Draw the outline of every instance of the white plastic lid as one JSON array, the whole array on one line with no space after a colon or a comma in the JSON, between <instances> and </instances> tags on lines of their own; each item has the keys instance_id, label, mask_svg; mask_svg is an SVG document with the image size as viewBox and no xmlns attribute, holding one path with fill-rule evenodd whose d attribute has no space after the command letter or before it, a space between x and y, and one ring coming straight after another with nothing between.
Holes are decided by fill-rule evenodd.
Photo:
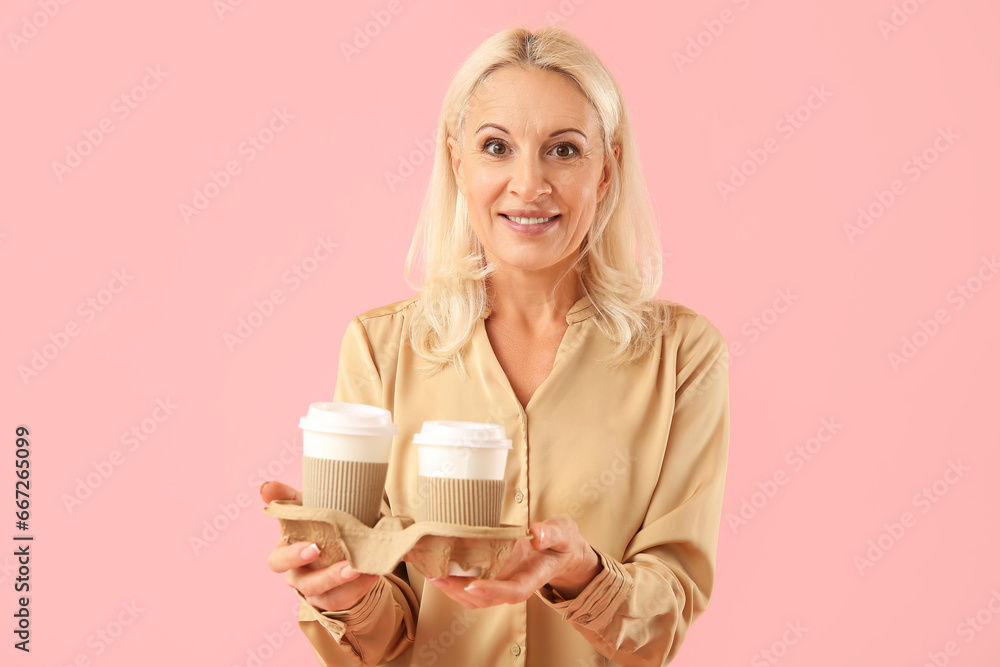
<instances>
[{"instance_id":1,"label":"white plastic lid","mask_svg":"<svg viewBox=\"0 0 1000 667\"><path fill-rule=\"evenodd\" d=\"M391 420L391 415L388 410L374 406L341 402L320 402L311 404L306 417L300 419L299 427L312 431L356 435L367 435L376 436L397 434L398 430Z\"/></svg>"},{"instance_id":2,"label":"white plastic lid","mask_svg":"<svg viewBox=\"0 0 1000 667\"><path fill-rule=\"evenodd\" d=\"M512 449L512 440L506 439L504 427L496 424L456 421L433 420L423 422L421 431L413 435L413 442L417 444L446 446Z\"/></svg>"}]
</instances>

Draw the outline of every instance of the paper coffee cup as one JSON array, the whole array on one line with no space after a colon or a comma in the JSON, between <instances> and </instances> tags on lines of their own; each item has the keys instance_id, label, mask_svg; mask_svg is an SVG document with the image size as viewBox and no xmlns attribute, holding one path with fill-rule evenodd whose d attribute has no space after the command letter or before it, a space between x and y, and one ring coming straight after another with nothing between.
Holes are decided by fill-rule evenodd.
<instances>
[{"instance_id":1,"label":"paper coffee cup","mask_svg":"<svg viewBox=\"0 0 1000 667\"><path fill-rule=\"evenodd\" d=\"M306 417L301 418L299 426L303 431L303 506L334 509L350 513L368 526L373 526L378 522L393 437L398 433L388 410L373 406L340 402L311 403Z\"/></svg>"},{"instance_id":2,"label":"paper coffee cup","mask_svg":"<svg viewBox=\"0 0 1000 667\"><path fill-rule=\"evenodd\" d=\"M413 436L413 442L418 445L419 505L418 516L420 520L441 522L472 526L499 526L504 488L504 474L508 452L512 447L511 440L506 439L504 429L501 425L472 422L434 420L424 422L421 431Z\"/></svg>"}]
</instances>

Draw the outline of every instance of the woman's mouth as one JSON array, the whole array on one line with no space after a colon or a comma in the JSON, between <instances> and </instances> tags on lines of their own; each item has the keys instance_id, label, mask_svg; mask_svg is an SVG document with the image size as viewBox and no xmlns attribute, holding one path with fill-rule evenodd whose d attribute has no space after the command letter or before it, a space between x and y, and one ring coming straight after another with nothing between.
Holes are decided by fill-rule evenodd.
<instances>
[{"instance_id":1,"label":"woman's mouth","mask_svg":"<svg viewBox=\"0 0 1000 667\"><path fill-rule=\"evenodd\" d=\"M501 213L499 217L503 220L506 227L516 234L523 236L533 236L542 234L555 225L561 220L561 214L549 217L525 217L511 216Z\"/></svg>"},{"instance_id":2,"label":"woman's mouth","mask_svg":"<svg viewBox=\"0 0 1000 667\"><path fill-rule=\"evenodd\" d=\"M520 225L534 225L547 223L552 221L559 217L559 214L549 217L544 218L526 217L519 217L509 216L505 214L499 214L503 217Z\"/></svg>"}]
</instances>

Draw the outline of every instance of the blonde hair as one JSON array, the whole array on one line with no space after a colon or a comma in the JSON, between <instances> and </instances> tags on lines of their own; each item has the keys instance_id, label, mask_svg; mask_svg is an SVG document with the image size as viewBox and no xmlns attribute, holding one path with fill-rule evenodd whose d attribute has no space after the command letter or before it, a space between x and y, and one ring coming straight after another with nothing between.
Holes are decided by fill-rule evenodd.
<instances>
[{"instance_id":1,"label":"blonde hair","mask_svg":"<svg viewBox=\"0 0 1000 667\"><path fill-rule=\"evenodd\" d=\"M464 145L464 126L471 98L478 87L500 68L513 67L556 72L572 80L592 104L601 127L604 156L613 155L616 146L621 153L613 160L610 188L596 208L594 221L583 241L574 270L596 309L597 326L616 344L614 352L605 362L612 367L643 357L670 321L669 310L656 302L663 262L625 101L611 73L589 48L565 30L544 27L533 33L525 29L508 29L489 38L476 49L453 78L442 105L433 170L414 237L405 264L406 281L417 290L413 276L422 267L422 286L409 321L410 345L429 364L422 372L436 372L451 363L463 371L462 351L488 307L487 280L494 270L485 260L483 248L469 222L466 199L454 179L447 141L451 136Z\"/></svg>"}]
</instances>

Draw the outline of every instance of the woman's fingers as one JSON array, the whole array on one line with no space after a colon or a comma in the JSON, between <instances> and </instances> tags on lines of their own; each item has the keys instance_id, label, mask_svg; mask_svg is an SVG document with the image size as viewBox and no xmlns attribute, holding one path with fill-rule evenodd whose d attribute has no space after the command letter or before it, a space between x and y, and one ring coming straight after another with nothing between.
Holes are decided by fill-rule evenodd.
<instances>
[{"instance_id":1,"label":"woman's fingers","mask_svg":"<svg viewBox=\"0 0 1000 667\"><path fill-rule=\"evenodd\" d=\"M519 542L496 580L481 580L455 576L427 581L467 608L471 609L524 601L559 572L574 551L579 549L582 539L574 521L565 515L532 524L530 544ZM320 553L318 546L309 542L299 542L289 545L280 542L269 555L268 566L273 571L285 574L286 581L316 606L331 610L351 608L376 584L377 576L358 573L345 561L325 567L306 567L317 559ZM292 487L276 481L268 481L261 486L260 495L266 504L274 500L301 500L301 493Z\"/></svg>"},{"instance_id":2,"label":"woman's fingers","mask_svg":"<svg viewBox=\"0 0 1000 667\"><path fill-rule=\"evenodd\" d=\"M305 594L307 602L315 606L328 611L340 611L347 610L355 606L374 586L379 579L377 575L362 574L355 579L345 583L318 596L310 596Z\"/></svg>"},{"instance_id":3,"label":"woman's fingers","mask_svg":"<svg viewBox=\"0 0 1000 667\"><path fill-rule=\"evenodd\" d=\"M471 593L465 590L466 586L470 585L473 580L467 577L462 577L453 576L437 579L427 579L426 581L439 589L446 595L453 600L468 609L473 609L491 606L500 603L482 596Z\"/></svg>"},{"instance_id":4,"label":"woman's fingers","mask_svg":"<svg viewBox=\"0 0 1000 667\"><path fill-rule=\"evenodd\" d=\"M272 500L302 500L302 496L301 492L290 486L276 481L266 481L261 486L259 490L260 495L265 504L269 504Z\"/></svg>"},{"instance_id":5,"label":"woman's fingers","mask_svg":"<svg viewBox=\"0 0 1000 667\"><path fill-rule=\"evenodd\" d=\"M569 517L559 516L531 525L531 542L518 542L504 566L496 578L488 580L449 577L426 580L451 598L468 608L480 608L506 603L519 603L531 597L538 589L551 581L562 571L575 562L575 554L583 547L590 548L580 535L575 522Z\"/></svg>"},{"instance_id":6,"label":"woman's fingers","mask_svg":"<svg viewBox=\"0 0 1000 667\"><path fill-rule=\"evenodd\" d=\"M486 580L454 576L437 579L427 579L428 583L438 588L452 599L468 608L480 608L506 603L518 603L528 599L539 588L548 582L565 565L567 557L562 553L531 550L529 546L526 554L514 554L495 579Z\"/></svg>"},{"instance_id":7,"label":"woman's fingers","mask_svg":"<svg viewBox=\"0 0 1000 667\"><path fill-rule=\"evenodd\" d=\"M314 543L306 542L298 542L288 545L281 541L272 551L268 559L268 566L272 571L280 573L312 563L319 556L320 550Z\"/></svg>"},{"instance_id":8,"label":"woman's fingers","mask_svg":"<svg viewBox=\"0 0 1000 667\"><path fill-rule=\"evenodd\" d=\"M314 543L304 541L289 544L279 541L268 557L268 567L274 572L283 573L287 584L296 589L312 606L331 611L349 609L360 601L374 586L379 579L377 575L362 574L352 569L346 560L327 566L320 566L316 561L320 554L320 548ZM279 482L269 481L260 486L260 495L265 504L275 500L301 500L301 493L292 487Z\"/></svg>"},{"instance_id":9,"label":"woman's fingers","mask_svg":"<svg viewBox=\"0 0 1000 667\"><path fill-rule=\"evenodd\" d=\"M374 586L380 577L374 575L357 573L345 560L317 570L293 570L286 573L286 581L303 595L309 604L328 611L339 611L349 609L357 604Z\"/></svg>"},{"instance_id":10,"label":"woman's fingers","mask_svg":"<svg viewBox=\"0 0 1000 667\"><path fill-rule=\"evenodd\" d=\"M332 611L347 609L357 603L375 584L379 577L375 575L362 574L352 569L346 560L324 567L310 568L320 553L315 543L300 542L289 545L279 544L272 552L268 562L269 567L275 572L284 573L286 583L300 592L311 605Z\"/></svg>"},{"instance_id":11,"label":"woman's fingers","mask_svg":"<svg viewBox=\"0 0 1000 667\"><path fill-rule=\"evenodd\" d=\"M350 584L362 577L366 578L363 583L367 583L367 578L376 578L375 575L363 575L350 567L347 561L342 561L323 568L309 571L294 571L289 573L290 583L305 596L321 596L335 589L339 591L342 587L346 588Z\"/></svg>"},{"instance_id":12,"label":"woman's fingers","mask_svg":"<svg viewBox=\"0 0 1000 667\"><path fill-rule=\"evenodd\" d=\"M571 518L564 516L557 516L532 525L530 531L533 536L531 542L532 546L538 549L550 550L562 553L570 552L575 546L574 540L578 535L578 530L575 523Z\"/></svg>"},{"instance_id":13,"label":"woman's fingers","mask_svg":"<svg viewBox=\"0 0 1000 667\"><path fill-rule=\"evenodd\" d=\"M517 603L526 600L549 581L561 567L561 561L551 558L532 562L531 569L523 569L506 579L476 580L469 583L464 590L466 594L477 600L490 600L493 604L506 603Z\"/></svg>"}]
</instances>

